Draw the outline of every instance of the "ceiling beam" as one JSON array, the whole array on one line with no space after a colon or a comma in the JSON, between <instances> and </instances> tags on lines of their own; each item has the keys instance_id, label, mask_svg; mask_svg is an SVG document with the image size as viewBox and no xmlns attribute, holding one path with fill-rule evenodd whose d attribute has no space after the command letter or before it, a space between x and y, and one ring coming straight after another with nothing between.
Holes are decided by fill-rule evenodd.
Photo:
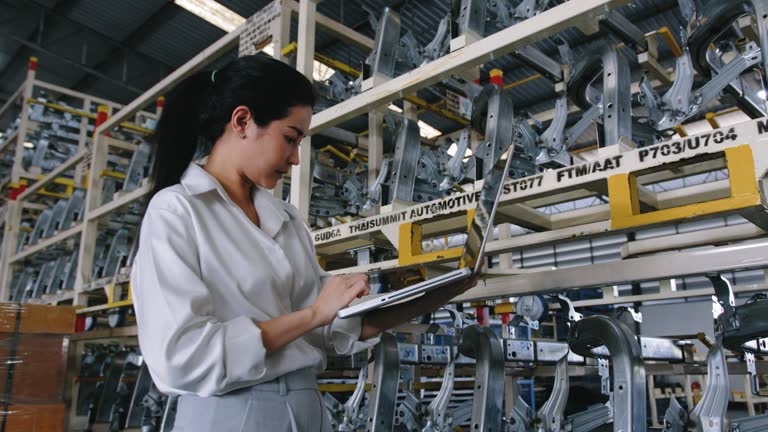
<instances>
[{"instance_id":1,"label":"ceiling beam","mask_svg":"<svg viewBox=\"0 0 768 432\"><path fill-rule=\"evenodd\" d=\"M89 74L110 82L134 93L138 95L143 91L106 75L85 65L81 64L77 61L68 58L58 54L36 43L27 40L19 36L3 32L0 32L0 37L5 37L10 38L23 45L33 50L51 57L53 57L71 66L82 70Z\"/></svg>"},{"instance_id":2,"label":"ceiling beam","mask_svg":"<svg viewBox=\"0 0 768 432\"><path fill-rule=\"evenodd\" d=\"M163 60L136 50L122 41L115 39L108 35L95 29L86 22L77 21L65 15L62 9L66 9L65 4L60 3L53 8L48 7L39 0L32 0L36 6L59 19L66 21L78 26L98 35L105 40L123 50L128 51L132 54L155 63L159 63L170 69L176 68ZM167 2L148 18L145 23L153 18L159 11L164 9L171 2ZM125 38L127 41L134 33Z\"/></svg>"},{"instance_id":3,"label":"ceiling beam","mask_svg":"<svg viewBox=\"0 0 768 432\"><path fill-rule=\"evenodd\" d=\"M99 70L118 58L126 51L134 53L138 52L133 47L139 37L147 33L152 28L160 24L158 22L160 16L164 14L169 8L176 6L171 2L166 2L121 41L115 41L120 48L112 50L100 60L91 67L95 70ZM69 87L76 90L81 88L86 83L87 74L85 74L73 82L75 83ZM166 63L155 60L165 66L164 75L176 69L176 67ZM142 54L145 57L156 59L153 57L149 57Z\"/></svg>"}]
</instances>

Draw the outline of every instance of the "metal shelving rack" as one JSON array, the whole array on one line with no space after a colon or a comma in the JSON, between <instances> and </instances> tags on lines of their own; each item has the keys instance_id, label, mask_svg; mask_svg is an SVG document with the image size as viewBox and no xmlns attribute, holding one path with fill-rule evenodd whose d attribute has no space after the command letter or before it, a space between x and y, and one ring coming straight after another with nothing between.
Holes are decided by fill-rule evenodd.
<instances>
[{"instance_id":1,"label":"metal shelving rack","mask_svg":"<svg viewBox=\"0 0 768 432\"><path fill-rule=\"evenodd\" d=\"M762 118L688 138L735 134L738 139L719 143L717 149L700 149L680 155L666 154L662 143L654 147L661 156L648 158L647 149L633 149L618 145L579 155L576 165L588 173L576 176L573 166L510 182L502 202L500 228L523 221L536 229L523 235L502 234L487 246L490 256L499 257L500 265L487 271L488 278L457 300L485 305L490 299L498 312L507 310L509 298L525 294L594 287L603 288L603 298L573 302L576 307L712 295L712 289L676 291L673 279L718 270L768 267L768 244L762 241L690 251L684 249L712 244L716 235L718 243L759 238L768 227L764 218L764 192L758 189L768 165L763 146L768 123ZM249 42L270 42L282 49L290 44L291 17L298 14L297 69L311 77L315 55L314 40L318 28L348 43L371 51L374 41L318 13L314 0L276 0L270 7L269 20L260 14L226 35L123 108L110 104L109 117L95 129L93 143L43 178L33 177L26 190L6 206L6 227L0 263L1 298L8 299L12 265L53 246L68 242L77 254L77 265L73 289L64 295L86 315L131 305L129 268L123 266L104 278L94 271L99 240L116 217L138 212L152 185L143 179L134 190L113 194L105 192L116 160L123 163L139 149L135 144L110 135L125 122L137 122L136 116L152 117L142 111L186 77L237 49L242 35L255 28L263 38ZM572 26L590 35L598 30L598 22L609 10L628 4L630 0L582 0L565 3L478 41L453 44L455 49L441 59L391 79L374 83L373 88L314 115L309 134L315 134L358 116L368 115L369 133L365 145L369 163L369 185L376 178L383 156L383 106L452 75L474 75L480 65ZM378 209L371 216L312 232L321 260L335 272L421 268L440 271L457 257L446 252L428 256L411 247L425 239L463 231L470 202L460 194L423 204L400 204ZM627 241L620 260L570 268L518 268L511 255L524 249L580 239L596 239L633 232L686 219L689 213L711 217L740 214L753 223L675 235L658 239ZM15 252L23 211L42 211L38 193L71 168L92 174L81 184L86 190L82 222L26 250ZM649 181L665 181L725 167L730 168L730 179L671 192L651 192L632 189L631 177L636 171L653 170ZM301 164L292 170L290 197L304 218L308 219L312 175L310 171L311 137L301 144ZM338 259L350 249L368 246L386 242L400 252L397 259L348 267L348 257ZM610 203L548 215L541 208L596 195L610 197ZM615 286L638 280L660 280L660 293L620 297ZM590 169L594 162L622 158L622 166L607 171ZM636 209L640 201L656 203L656 212L642 214ZM734 286L735 292L753 292L768 288L764 285ZM691 155L709 158L708 163L689 163ZM30 99L32 91L25 88L14 99ZM30 175L14 168L15 181ZM691 191L702 201L691 202ZM25 140L17 138L17 153ZM27 83L36 83L33 70ZM276 56L285 59L280 48L275 50ZM570 181L563 187L563 175ZM66 89L50 88L65 94Z\"/></svg>"},{"instance_id":2,"label":"metal shelving rack","mask_svg":"<svg viewBox=\"0 0 768 432\"><path fill-rule=\"evenodd\" d=\"M702 151L641 161L640 151L620 145L580 154L578 166L588 171L591 164L613 158L623 158L621 169L575 176L572 167L510 182L500 213L502 224L523 222L535 232L489 243L490 255L514 253L532 245L542 246L578 238L593 238L626 233L686 218L686 211L698 214L743 214L759 228L727 227L714 231L682 234L663 240L663 250L672 250L710 243L712 234L722 239L759 237L766 225L761 213L760 192L755 190L765 161L754 151L762 138L756 131L759 120L738 125L739 143L729 142L716 152L727 150L733 157L721 158L719 168L749 165L754 177L720 181L669 192L641 192L641 200L653 202L661 210L646 216L634 213L632 195L639 193L623 183L636 171L671 164L677 169L656 172L647 181L669 180L713 169L711 164L686 165L684 158L709 152ZM630 3L626 0L589 0L558 6L471 44L471 50L456 43L453 51L440 59L389 80L376 82L372 88L314 115L309 134L315 134L351 118L368 114L370 129L365 145L369 161L369 179L376 179L383 146L381 107L451 75L473 74L481 64L572 26L590 34L598 30L597 22L611 9ZM403 245L418 243L414 231L426 238L462 231L469 202L460 194L423 204L386 206L375 210L374 215L313 232L319 256L335 273L375 268L387 271L411 267L437 267L455 259L449 252L436 260L413 249L404 254ZM259 24L263 40L280 47L290 46L290 17L298 14L297 69L311 76L315 35L318 28L358 47L372 50L374 41L318 13L315 2L285 0L270 4L269 20L263 13L225 36L114 115L97 130L92 148L73 157L61 170L86 162L91 173L109 171L109 158L122 151L130 154L135 148L104 134L124 122L129 120L188 75L207 66L242 43L240 36L249 28ZM703 271L702 263L717 263L720 269L734 268L739 255L721 250L697 262L688 251L677 252L676 258L685 264L669 268L670 257L644 256L642 274L631 273L639 262L623 260L585 268L488 270L493 277L460 299L473 302L525 293L605 285L605 298L584 303L609 303L707 295L703 292L673 291L665 281L660 294L628 298L613 295L613 286L625 283L630 278L667 280ZM141 200L150 189L146 183L105 203L103 190L107 176L88 177L84 222L72 231L61 233L62 238L79 239L77 271L73 302L88 312L131 303L127 289L116 290L115 283L126 288L128 268L106 278L95 277L94 264L97 240L107 220ZM383 240L400 252L397 259L349 268L348 257L333 263L350 248L370 245ZM291 171L291 200L305 217L309 216L310 164L302 163ZM603 194L611 202L552 215L539 209L566 201ZM696 207L689 205L691 193L703 199L725 193L740 184L741 204L712 200ZM642 240L628 243L626 257L662 250ZM737 146L747 139L753 158L738 156ZM306 138L300 160L307 161L311 156L311 138ZM38 189L54 180L50 177L31 186ZM750 251L762 251L765 245L757 242ZM736 287L751 292L762 287ZM754 262L753 268L763 267L768 263ZM561 180L570 180L564 189ZM404 223L412 230L400 229ZM599 277L619 274L623 277Z\"/></svg>"},{"instance_id":3,"label":"metal shelving rack","mask_svg":"<svg viewBox=\"0 0 768 432\"><path fill-rule=\"evenodd\" d=\"M78 247L77 238L83 227L78 214L82 214L79 205L86 193L86 180L91 175L87 168L90 162L93 132L110 114L120 109L122 105L86 94L70 90L36 79L37 58L30 58L27 78L0 112L0 117L13 118L17 114L16 127L6 137L1 151L14 152L13 166L2 184L3 195L11 198L4 203L2 252L0 252L0 298L6 300L39 302L53 304L74 302L74 277L57 279L54 287L42 288L42 284L53 285L54 274L74 274L74 262L69 255L76 254ZM146 134L151 131L145 127L156 121L156 114L148 112L140 112L113 130L112 134L120 134L119 129L136 134ZM28 286L35 288L36 295L25 294L25 288L19 280L25 272L36 278L30 278ZM69 150L68 154L49 157L50 146L62 153L58 144ZM119 173L110 172L97 175L114 175L120 177ZM15 281L17 293L10 292ZM50 274L50 281L45 275Z\"/></svg>"}]
</instances>

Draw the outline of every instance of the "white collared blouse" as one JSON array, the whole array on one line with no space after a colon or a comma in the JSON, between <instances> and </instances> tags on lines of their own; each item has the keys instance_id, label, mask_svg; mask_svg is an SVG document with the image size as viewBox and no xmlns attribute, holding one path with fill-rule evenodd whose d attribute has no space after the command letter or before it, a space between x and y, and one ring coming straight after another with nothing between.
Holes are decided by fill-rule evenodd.
<instances>
[{"instance_id":1,"label":"white collared blouse","mask_svg":"<svg viewBox=\"0 0 768 432\"><path fill-rule=\"evenodd\" d=\"M316 329L279 350L266 353L260 331L253 321L265 321L309 306L314 302L328 275L319 267L310 234L294 207L274 198L269 191L257 187L252 199L260 219L260 227L256 226L237 205L233 203L217 180L193 162L184 173L181 183L158 192L150 202L142 223L139 246L131 273L132 292L141 350L155 383L162 392L169 394L217 395L272 379L301 368L325 369L325 354L350 354L371 346L376 340L360 342L361 318L335 320L331 326Z\"/></svg>"}]
</instances>

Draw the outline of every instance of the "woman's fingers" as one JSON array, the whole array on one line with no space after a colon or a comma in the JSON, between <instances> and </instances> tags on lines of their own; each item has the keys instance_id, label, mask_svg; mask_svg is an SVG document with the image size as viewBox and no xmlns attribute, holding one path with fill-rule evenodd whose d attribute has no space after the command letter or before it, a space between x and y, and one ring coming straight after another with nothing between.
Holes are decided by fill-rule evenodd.
<instances>
[{"instance_id":1,"label":"woman's fingers","mask_svg":"<svg viewBox=\"0 0 768 432\"><path fill-rule=\"evenodd\" d=\"M369 288L367 282L368 281L358 281L352 285L346 290L345 295L345 301L348 305L351 301L364 295L368 292Z\"/></svg>"}]
</instances>

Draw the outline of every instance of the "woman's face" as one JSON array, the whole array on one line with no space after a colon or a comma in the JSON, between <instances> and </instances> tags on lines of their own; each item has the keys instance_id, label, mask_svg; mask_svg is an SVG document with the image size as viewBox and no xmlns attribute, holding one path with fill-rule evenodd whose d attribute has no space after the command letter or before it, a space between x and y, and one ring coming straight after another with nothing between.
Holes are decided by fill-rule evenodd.
<instances>
[{"instance_id":1,"label":"woman's face","mask_svg":"<svg viewBox=\"0 0 768 432\"><path fill-rule=\"evenodd\" d=\"M247 177L256 184L268 189L273 189L279 180L289 172L291 166L299 164L299 146L308 131L312 115L312 109L308 106L296 106L289 109L288 115L282 119L276 120L264 127L258 127L253 121L249 122L246 128L246 141L244 173Z\"/></svg>"}]
</instances>

